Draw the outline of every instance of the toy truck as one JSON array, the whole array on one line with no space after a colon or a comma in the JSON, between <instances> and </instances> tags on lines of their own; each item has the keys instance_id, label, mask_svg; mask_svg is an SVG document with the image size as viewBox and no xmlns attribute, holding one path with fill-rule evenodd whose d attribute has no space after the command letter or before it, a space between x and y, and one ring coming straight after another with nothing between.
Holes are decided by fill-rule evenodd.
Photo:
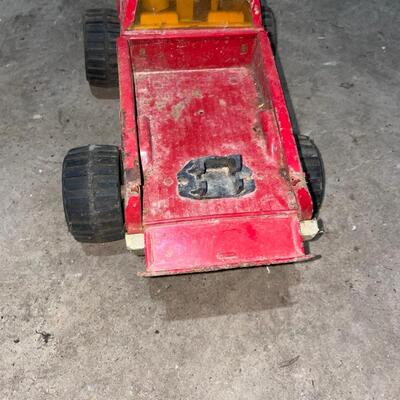
<instances>
[{"instance_id":1,"label":"toy truck","mask_svg":"<svg viewBox=\"0 0 400 400\"><path fill-rule=\"evenodd\" d=\"M304 242L318 234L317 216L324 190L324 177L321 157L314 143L307 137L294 135L275 60L276 40L275 20L271 10L263 0L120 0L115 10L88 10L84 23L84 37L87 79L92 87L119 88L122 146L90 145L70 150L63 163L62 184L64 210L69 231L78 242L97 243L125 239L128 249L137 253L144 252L146 268L142 275L155 276L270 265L310 260L313 256L306 252Z\"/></svg>"}]
</instances>

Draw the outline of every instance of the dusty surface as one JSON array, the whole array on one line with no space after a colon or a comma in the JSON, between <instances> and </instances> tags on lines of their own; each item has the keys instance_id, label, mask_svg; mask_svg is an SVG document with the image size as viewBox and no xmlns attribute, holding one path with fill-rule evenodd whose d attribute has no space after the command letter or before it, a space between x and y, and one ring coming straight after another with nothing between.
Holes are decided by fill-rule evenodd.
<instances>
[{"instance_id":1,"label":"dusty surface","mask_svg":"<svg viewBox=\"0 0 400 400\"><path fill-rule=\"evenodd\" d=\"M400 122L399 112L400 4L397 0L337 0L273 1L280 27L280 49L302 132L313 137L324 155L329 186L322 214L327 234L311 248L323 256L312 264L219 273L148 280L137 278L135 273L143 268L141 260L125 252L123 243L101 246L80 246L66 233L60 195L60 166L67 149L85 143L118 143L117 102L93 99L83 77L80 15L83 8L95 5L96 1L2 0L0 8L0 141L0 399L39 399L223 399L381 399L396 400L400 398L399 248Z\"/></svg>"}]
</instances>

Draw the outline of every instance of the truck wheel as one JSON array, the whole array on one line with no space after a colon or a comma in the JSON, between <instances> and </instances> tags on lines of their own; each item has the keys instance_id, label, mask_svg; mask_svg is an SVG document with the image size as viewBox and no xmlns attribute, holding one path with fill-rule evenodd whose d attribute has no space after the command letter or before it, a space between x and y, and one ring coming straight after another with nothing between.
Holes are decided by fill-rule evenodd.
<instances>
[{"instance_id":1,"label":"truck wheel","mask_svg":"<svg viewBox=\"0 0 400 400\"><path fill-rule=\"evenodd\" d=\"M298 137L299 151L301 160L311 196L312 196L314 205L314 217L318 214L324 197L325 187L325 177L323 163L319 150L312 140L306 136L300 135Z\"/></svg>"},{"instance_id":2,"label":"truck wheel","mask_svg":"<svg viewBox=\"0 0 400 400\"><path fill-rule=\"evenodd\" d=\"M273 11L267 4L267 0L261 0L262 21L265 30L267 31L274 55L277 50L277 42L278 40L276 19Z\"/></svg>"},{"instance_id":3,"label":"truck wheel","mask_svg":"<svg viewBox=\"0 0 400 400\"><path fill-rule=\"evenodd\" d=\"M86 11L84 18L84 39L85 61L86 77L91 87L112 88L118 87L118 69L117 58L116 41L120 34L120 26L118 17L116 11L111 9L92 9Z\"/></svg>"},{"instance_id":4,"label":"truck wheel","mask_svg":"<svg viewBox=\"0 0 400 400\"><path fill-rule=\"evenodd\" d=\"M62 189L65 217L69 230L77 241L89 243L101 243L124 239L124 225L121 195L120 162L119 150L116 146L100 145L90 145L70 150L64 159L62 171Z\"/></svg>"}]
</instances>

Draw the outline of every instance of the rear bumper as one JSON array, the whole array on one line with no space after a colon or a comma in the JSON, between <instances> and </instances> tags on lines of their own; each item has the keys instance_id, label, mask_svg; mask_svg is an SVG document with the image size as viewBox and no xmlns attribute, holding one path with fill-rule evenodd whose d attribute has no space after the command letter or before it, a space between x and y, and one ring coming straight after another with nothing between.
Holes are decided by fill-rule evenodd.
<instances>
[{"instance_id":1,"label":"rear bumper","mask_svg":"<svg viewBox=\"0 0 400 400\"><path fill-rule=\"evenodd\" d=\"M142 273L143 276L153 276L211 271L265 265L280 264L311 260L312 256L305 254L297 213L283 213L281 214L233 217L211 218L191 221L157 224L147 226L145 230L145 240L146 272Z\"/></svg>"}]
</instances>

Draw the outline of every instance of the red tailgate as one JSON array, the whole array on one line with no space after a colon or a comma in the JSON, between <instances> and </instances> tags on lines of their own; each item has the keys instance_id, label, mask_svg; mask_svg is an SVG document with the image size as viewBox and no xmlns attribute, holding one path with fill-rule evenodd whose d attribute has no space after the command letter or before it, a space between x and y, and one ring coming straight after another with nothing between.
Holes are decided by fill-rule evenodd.
<instances>
[{"instance_id":1,"label":"red tailgate","mask_svg":"<svg viewBox=\"0 0 400 400\"><path fill-rule=\"evenodd\" d=\"M206 271L214 270L291 262L310 259L304 253L297 217L294 213L270 216L240 217L213 219L148 226L145 233L147 269L145 275L159 275Z\"/></svg>"}]
</instances>

